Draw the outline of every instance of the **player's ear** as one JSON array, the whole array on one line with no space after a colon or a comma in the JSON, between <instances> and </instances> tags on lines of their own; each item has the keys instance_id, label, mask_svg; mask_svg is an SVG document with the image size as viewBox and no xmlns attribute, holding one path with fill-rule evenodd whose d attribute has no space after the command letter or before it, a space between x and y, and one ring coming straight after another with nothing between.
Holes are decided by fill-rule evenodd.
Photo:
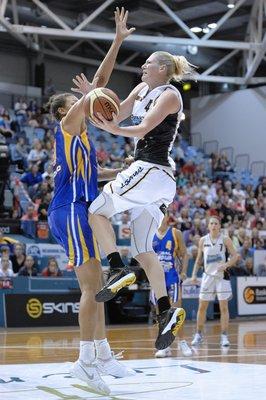
<instances>
[{"instance_id":1,"label":"player's ear","mask_svg":"<svg viewBox=\"0 0 266 400\"><path fill-rule=\"evenodd\" d=\"M161 64L159 67L159 72L166 73L167 71L167 66L165 64Z\"/></svg>"},{"instance_id":2,"label":"player's ear","mask_svg":"<svg viewBox=\"0 0 266 400\"><path fill-rule=\"evenodd\" d=\"M66 115L66 111L65 108L61 107L60 108L59 106L58 111L60 114L61 115L63 116Z\"/></svg>"}]
</instances>

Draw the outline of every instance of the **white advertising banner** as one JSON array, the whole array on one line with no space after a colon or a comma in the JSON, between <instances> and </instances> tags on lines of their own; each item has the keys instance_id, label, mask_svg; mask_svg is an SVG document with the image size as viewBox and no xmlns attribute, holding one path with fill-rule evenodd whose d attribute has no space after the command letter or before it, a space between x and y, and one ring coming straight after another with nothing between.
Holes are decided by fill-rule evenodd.
<instances>
[{"instance_id":1,"label":"white advertising banner","mask_svg":"<svg viewBox=\"0 0 266 400\"><path fill-rule=\"evenodd\" d=\"M237 277L237 299L238 315L259 315L266 314L266 277Z\"/></svg>"},{"instance_id":2,"label":"white advertising banner","mask_svg":"<svg viewBox=\"0 0 266 400\"><path fill-rule=\"evenodd\" d=\"M43 258L47 259L48 258L53 257L57 260L59 267L61 270L65 270L68 264L68 258L64 250L61 246L57 244L39 243L36 243L32 244L27 244L26 247L26 254L34 257L40 260Z\"/></svg>"},{"instance_id":3,"label":"white advertising banner","mask_svg":"<svg viewBox=\"0 0 266 400\"><path fill-rule=\"evenodd\" d=\"M182 298L185 299L198 299L199 297L200 289L201 279L197 278L198 283L195 285L196 284L191 284L191 279L189 278L184 281L182 285Z\"/></svg>"}]
</instances>

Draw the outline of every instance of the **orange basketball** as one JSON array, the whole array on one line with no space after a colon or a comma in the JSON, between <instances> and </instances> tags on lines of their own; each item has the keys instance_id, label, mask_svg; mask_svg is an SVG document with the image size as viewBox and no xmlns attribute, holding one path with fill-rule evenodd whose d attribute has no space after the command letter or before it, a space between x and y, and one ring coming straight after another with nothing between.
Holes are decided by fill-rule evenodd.
<instances>
[{"instance_id":1,"label":"orange basketball","mask_svg":"<svg viewBox=\"0 0 266 400\"><path fill-rule=\"evenodd\" d=\"M112 121L112 115L114 112L117 116L119 114L120 102L118 97L112 90L105 88L96 88L87 95L85 101L84 108L85 114L92 122L95 115L97 118L97 112L102 114L108 121Z\"/></svg>"}]
</instances>

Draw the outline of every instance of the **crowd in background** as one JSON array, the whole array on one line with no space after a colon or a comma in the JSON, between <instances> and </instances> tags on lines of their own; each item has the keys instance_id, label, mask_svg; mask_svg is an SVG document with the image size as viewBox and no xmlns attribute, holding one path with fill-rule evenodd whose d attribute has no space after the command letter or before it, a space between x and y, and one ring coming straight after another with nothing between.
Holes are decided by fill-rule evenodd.
<instances>
[{"instance_id":1,"label":"crowd in background","mask_svg":"<svg viewBox=\"0 0 266 400\"><path fill-rule=\"evenodd\" d=\"M241 179L233 179L234 167L224 154L203 155L195 149L192 158L188 150L192 148L182 141L173 148L173 156L176 167L176 179L177 187L175 199L170 208L170 224L181 230L191 258L195 259L200 236L207 234L207 220L209 215L216 213L221 217L223 230L230 236L240 255L238 264L230 273L237 275L255 275L266 276L266 261L254 269L254 251L266 249L266 221L265 216L266 194L266 177L262 177L254 184L241 182ZM54 139L53 134L55 123L47 112L33 100L28 102L22 99L15 102L13 110L6 110L0 106L0 143L6 143L9 147L9 164L10 174L5 184L12 194L12 203L6 211L6 216L21 221L21 225L27 235L34 237L37 231L29 229L28 221L46 223L48 206L53 192L52 164ZM90 127L90 132L96 146L98 161L101 166L119 168L126 157L133 154L134 145L132 140L123 138L115 139L112 135L97 131L96 128ZM1 252L0 276L4 274L34 275L38 273L32 257L24 255L21 244L15 244L13 256ZM113 224L129 225L129 215L125 213L113 218ZM52 267L48 265L44 276L51 276L56 260L52 260Z\"/></svg>"}]
</instances>

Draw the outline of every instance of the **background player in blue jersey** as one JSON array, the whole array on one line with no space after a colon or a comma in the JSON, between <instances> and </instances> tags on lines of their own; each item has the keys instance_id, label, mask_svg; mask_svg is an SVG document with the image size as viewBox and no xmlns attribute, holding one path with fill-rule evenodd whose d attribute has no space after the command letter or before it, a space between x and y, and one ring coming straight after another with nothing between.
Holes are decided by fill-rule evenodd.
<instances>
[{"instance_id":1,"label":"background player in blue jersey","mask_svg":"<svg viewBox=\"0 0 266 400\"><path fill-rule=\"evenodd\" d=\"M181 287L182 281L186 279L187 275L188 259L188 255L181 231L173 227L169 226L169 215L167 212L158 230L154 237L153 244L154 251L155 251L164 270L165 279L168 296L173 306L181 307L182 299L182 289ZM182 326L178 333L180 348L184 356L191 356L192 352L187 343L183 338L183 328ZM155 355L156 357L160 358L167 357L172 355L171 348L167 347L166 349L158 350ZM150 298L151 304L155 307L157 307L157 300L154 291L151 291Z\"/></svg>"},{"instance_id":2,"label":"background player in blue jersey","mask_svg":"<svg viewBox=\"0 0 266 400\"><path fill-rule=\"evenodd\" d=\"M116 35L111 47L95 75L91 84L84 75L78 76L72 80L76 86L72 90L82 94L82 98L78 100L71 92L52 97L50 102L51 110L58 122L55 134L54 179L54 195L49 208L49 223L52 233L56 239L64 248L75 270L81 289L81 294L79 315L80 335L80 350L79 359L73 364L72 373L75 377L85 381L88 385L101 394L109 394L110 390L100 376L100 372L118 377L122 377L135 374L135 371L128 369L114 358L106 338L103 304L96 303L95 295L101 286L102 278L102 269L100 263L100 257L96 241L93 235L88 222L88 208L90 204L97 196L97 164L95 148L88 136L83 106L85 95L98 86L105 86L109 79L122 41L133 32L135 28L127 29L126 25L128 13L123 10L116 9L115 15L116 27ZM107 171L100 169L100 178L113 179L118 170Z\"/></svg>"}]
</instances>

